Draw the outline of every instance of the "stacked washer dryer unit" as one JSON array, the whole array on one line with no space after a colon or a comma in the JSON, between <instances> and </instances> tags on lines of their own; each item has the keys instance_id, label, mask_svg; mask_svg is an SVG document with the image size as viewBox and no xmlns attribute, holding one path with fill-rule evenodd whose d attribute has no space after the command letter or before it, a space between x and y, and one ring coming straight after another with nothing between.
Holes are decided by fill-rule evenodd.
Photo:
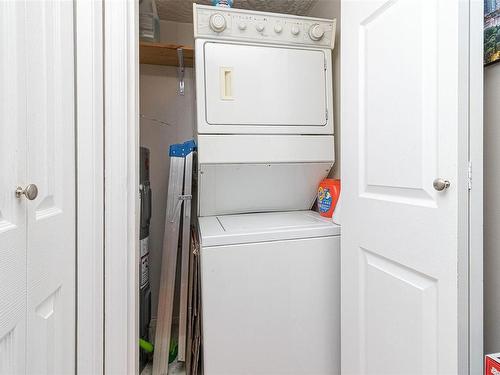
<instances>
[{"instance_id":1,"label":"stacked washer dryer unit","mask_svg":"<svg viewBox=\"0 0 500 375\"><path fill-rule=\"evenodd\" d=\"M311 210L318 184L329 172L334 162L332 75L331 51L335 33L335 21L276 14L194 5L196 67L198 164L198 226L200 231L204 374L336 374L340 372L340 272L339 268L340 228Z\"/></svg>"}]
</instances>

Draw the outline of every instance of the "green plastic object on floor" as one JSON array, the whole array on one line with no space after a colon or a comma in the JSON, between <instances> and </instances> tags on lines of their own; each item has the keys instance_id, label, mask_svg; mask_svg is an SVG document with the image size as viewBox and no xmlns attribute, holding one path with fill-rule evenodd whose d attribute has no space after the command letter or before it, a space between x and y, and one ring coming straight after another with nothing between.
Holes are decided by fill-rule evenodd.
<instances>
[{"instance_id":1,"label":"green plastic object on floor","mask_svg":"<svg viewBox=\"0 0 500 375\"><path fill-rule=\"evenodd\" d=\"M140 348L142 348L145 352L149 353L153 353L154 349L154 348L153 344L145 340L141 339L139 339L139 344Z\"/></svg>"},{"instance_id":2,"label":"green plastic object on floor","mask_svg":"<svg viewBox=\"0 0 500 375\"><path fill-rule=\"evenodd\" d=\"M169 353L169 363L173 362L177 356L178 352L178 343L174 340L172 340L170 344ZM140 348L141 348L148 353L152 353L154 352L154 348L153 344L145 340L141 339L139 339L139 344Z\"/></svg>"},{"instance_id":3,"label":"green plastic object on floor","mask_svg":"<svg viewBox=\"0 0 500 375\"><path fill-rule=\"evenodd\" d=\"M170 342L169 355L169 363L171 363L176 359L178 352L178 345L177 341L173 340Z\"/></svg>"}]
</instances>

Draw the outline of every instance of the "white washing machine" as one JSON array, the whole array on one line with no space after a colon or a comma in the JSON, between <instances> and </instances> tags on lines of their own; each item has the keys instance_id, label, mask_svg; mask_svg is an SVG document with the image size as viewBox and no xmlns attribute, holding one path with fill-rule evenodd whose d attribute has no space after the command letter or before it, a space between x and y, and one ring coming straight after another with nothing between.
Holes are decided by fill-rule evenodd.
<instances>
[{"instance_id":1,"label":"white washing machine","mask_svg":"<svg viewBox=\"0 0 500 375\"><path fill-rule=\"evenodd\" d=\"M314 374L323 375L340 373L340 227L311 211L248 214L204 217L199 218L201 249L201 270L204 361L204 371L205 375L272 374Z\"/></svg>"},{"instance_id":2,"label":"white washing machine","mask_svg":"<svg viewBox=\"0 0 500 375\"><path fill-rule=\"evenodd\" d=\"M195 5L193 9L195 30L198 165L198 214L201 249L201 270L203 357L205 375L340 374L340 272L339 267L340 227L310 211L315 198L319 182L327 176L334 162L332 52L336 21Z\"/></svg>"}]
</instances>

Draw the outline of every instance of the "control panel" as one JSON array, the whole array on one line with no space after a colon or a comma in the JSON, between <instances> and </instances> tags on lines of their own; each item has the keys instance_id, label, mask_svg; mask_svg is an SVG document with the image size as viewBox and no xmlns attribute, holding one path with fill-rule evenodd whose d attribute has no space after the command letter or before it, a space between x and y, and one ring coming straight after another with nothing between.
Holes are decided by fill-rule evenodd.
<instances>
[{"instance_id":1,"label":"control panel","mask_svg":"<svg viewBox=\"0 0 500 375\"><path fill-rule=\"evenodd\" d=\"M281 14L269 13L238 9L208 6L193 4L193 8L195 31L195 38L208 38L251 41L279 44L306 45L323 47L333 49L335 36L336 20L329 20Z\"/></svg>"}]
</instances>

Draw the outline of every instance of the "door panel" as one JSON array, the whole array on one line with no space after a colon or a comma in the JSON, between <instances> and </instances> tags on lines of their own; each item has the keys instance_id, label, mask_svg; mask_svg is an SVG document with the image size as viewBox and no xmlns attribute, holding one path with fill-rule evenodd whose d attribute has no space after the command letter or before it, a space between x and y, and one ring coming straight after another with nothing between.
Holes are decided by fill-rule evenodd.
<instances>
[{"instance_id":1,"label":"door panel","mask_svg":"<svg viewBox=\"0 0 500 375\"><path fill-rule=\"evenodd\" d=\"M320 126L326 126L326 54L320 50L314 50L214 43L207 42L204 46L206 102L206 122L212 125L227 125Z\"/></svg>"},{"instance_id":2,"label":"door panel","mask_svg":"<svg viewBox=\"0 0 500 375\"><path fill-rule=\"evenodd\" d=\"M24 373L25 369L26 323L26 202L15 197L16 186L26 184L26 110L25 87L25 64L26 50L24 45L17 40L24 40L24 2L0 2L0 50L9 52L0 54L0 375Z\"/></svg>"},{"instance_id":3,"label":"door panel","mask_svg":"<svg viewBox=\"0 0 500 375\"><path fill-rule=\"evenodd\" d=\"M422 374L438 374L437 367L436 345L431 344L437 335L437 281L429 276L421 274L410 268L361 248L360 287L363 295L361 324L364 330L365 348L384 347L383 351L366 350L365 360L369 365L366 373L375 374L392 374L397 375L406 373L409 363L411 368L411 373Z\"/></svg>"},{"instance_id":4,"label":"door panel","mask_svg":"<svg viewBox=\"0 0 500 375\"><path fill-rule=\"evenodd\" d=\"M452 0L397 0L389 1L344 2L342 9L342 121L343 183L342 262L342 366L344 374L458 374L458 349L460 341L458 326L458 192L466 190L466 180L458 180L459 101L458 88L459 2ZM439 192L433 189L433 180L439 176L452 182L449 188Z\"/></svg>"},{"instance_id":5,"label":"door panel","mask_svg":"<svg viewBox=\"0 0 500 375\"><path fill-rule=\"evenodd\" d=\"M27 171L29 182L38 185L38 199L28 203L28 302L28 373L46 374L74 372L75 312L75 187L74 104L73 3L65 1L50 1L46 2L29 2L26 13L28 30L27 47L30 52L27 58L28 65L27 80L29 87L27 94L27 128L28 156Z\"/></svg>"},{"instance_id":6,"label":"door panel","mask_svg":"<svg viewBox=\"0 0 500 375\"><path fill-rule=\"evenodd\" d=\"M438 83L436 74L438 66L437 53L437 2L398 1L384 3L360 22L359 37L359 94L360 128L360 181L363 196L418 205L435 205L436 193L428 182L436 177L437 169L437 97ZM404 30L404 38L398 41L395 30ZM410 20L404 15L412 14ZM394 57L395 47L398 53Z\"/></svg>"}]
</instances>

